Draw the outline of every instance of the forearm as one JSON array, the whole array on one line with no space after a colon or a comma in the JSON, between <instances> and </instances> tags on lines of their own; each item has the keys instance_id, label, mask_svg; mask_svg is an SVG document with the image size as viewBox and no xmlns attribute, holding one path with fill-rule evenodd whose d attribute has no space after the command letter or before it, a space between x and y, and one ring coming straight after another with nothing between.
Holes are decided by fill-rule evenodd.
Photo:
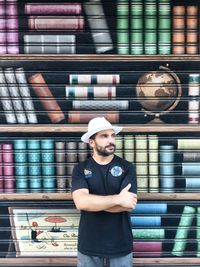
<instances>
[{"instance_id":1,"label":"forearm","mask_svg":"<svg viewBox=\"0 0 200 267\"><path fill-rule=\"evenodd\" d=\"M112 207L104 211L108 212L113 213L126 212L124 211L128 212L132 210L132 208L126 208L118 205L113 207Z\"/></svg>"},{"instance_id":2,"label":"forearm","mask_svg":"<svg viewBox=\"0 0 200 267\"><path fill-rule=\"evenodd\" d=\"M111 208L117 205L118 204L117 199L117 195L112 195L104 196L91 194L83 193L77 198L76 197L76 202L75 202L77 209L82 210L90 211L92 212L96 212L106 210ZM73 194L75 194L74 192Z\"/></svg>"}]
</instances>

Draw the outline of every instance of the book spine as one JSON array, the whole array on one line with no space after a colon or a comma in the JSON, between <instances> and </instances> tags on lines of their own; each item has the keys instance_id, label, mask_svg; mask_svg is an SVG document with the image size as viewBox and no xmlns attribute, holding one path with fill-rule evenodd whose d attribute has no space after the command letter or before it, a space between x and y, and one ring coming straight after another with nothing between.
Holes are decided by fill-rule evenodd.
<instances>
[{"instance_id":1,"label":"book spine","mask_svg":"<svg viewBox=\"0 0 200 267\"><path fill-rule=\"evenodd\" d=\"M183 138L182 139L178 139L178 146L177 144L178 150L196 150L200 149L200 139L196 138L192 139L192 138L187 139Z\"/></svg>"},{"instance_id":2,"label":"book spine","mask_svg":"<svg viewBox=\"0 0 200 267\"><path fill-rule=\"evenodd\" d=\"M126 0L118 0L117 3L117 48L118 54L129 54L129 2Z\"/></svg>"},{"instance_id":3,"label":"book spine","mask_svg":"<svg viewBox=\"0 0 200 267\"><path fill-rule=\"evenodd\" d=\"M136 239L164 239L165 237L165 229L161 228L155 229L145 228L135 229L135 227L132 231L133 235L133 238Z\"/></svg>"},{"instance_id":4,"label":"book spine","mask_svg":"<svg viewBox=\"0 0 200 267\"><path fill-rule=\"evenodd\" d=\"M158 157L158 136L156 135L148 135L148 158L149 164L148 164L149 182L149 191L152 192L159 192L159 176Z\"/></svg>"},{"instance_id":5,"label":"book spine","mask_svg":"<svg viewBox=\"0 0 200 267\"><path fill-rule=\"evenodd\" d=\"M18 0L6 0L6 17L7 15L6 21L6 25L7 33L6 31L7 49L7 53L12 54L19 54L19 31L18 12Z\"/></svg>"},{"instance_id":6,"label":"book spine","mask_svg":"<svg viewBox=\"0 0 200 267\"><path fill-rule=\"evenodd\" d=\"M114 48L113 44L109 30L106 19L103 7L101 0L90 0L84 3L83 4L84 10L90 27L93 40L95 47L96 53L104 53Z\"/></svg>"},{"instance_id":7,"label":"book spine","mask_svg":"<svg viewBox=\"0 0 200 267\"><path fill-rule=\"evenodd\" d=\"M119 121L119 112L115 111L110 111L106 112L100 111L93 111L92 113L88 111L69 111L68 114L68 123L87 123L92 119L96 117L102 117L102 116L106 118L106 119L112 123L118 123Z\"/></svg>"},{"instance_id":8,"label":"book spine","mask_svg":"<svg viewBox=\"0 0 200 267\"><path fill-rule=\"evenodd\" d=\"M189 97L188 104L188 123L193 124L197 124L200 122L199 113L199 104L200 86L200 74L196 73L193 73L189 74L188 95Z\"/></svg>"},{"instance_id":9,"label":"book spine","mask_svg":"<svg viewBox=\"0 0 200 267\"><path fill-rule=\"evenodd\" d=\"M7 193L14 193L15 190L14 185L14 174L13 157L13 148L12 144L4 144L2 145L3 153L2 157L3 161L3 166L4 184L4 192Z\"/></svg>"},{"instance_id":10,"label":"book spine","mask_svg":"<svg viewBox=\"0 0 200 267\"><path fill-rule=\"evenodd\" d=\"M75 54L76 50L75 44L76 40L76 36L74 35L24 35L24 44L25 42L24 49L24 53L29 54Z\"/></svg>"},{"instance_id":11,"label":"book spine","mask_svg":"<svg viewBox=\"0 0 200 267\"><path fill-rule=\"evenodd\" d=\"M187 14L186 21L186 53L189 54L197 54L198 52L198 6L187 6L186 9L186 16Z\"/></svg>"},{"instance_id":12,"label":"book spine","mask_svg":"<svg viewBox=\"0 0 200 267\"><path fill-rule=\"evenodd\" d=\"M14 140L14 151L15 169L15 175L16 185L15 183L16 191L19 193L27 193L28 191L28 168L27 149L27 145L26 140L21 139L19 140Z\"/></svg>"},{"instance_id":13,"label":"book spine","mask_svg":"<svg viewBox=\"0 0 200 267\"><path fill-rule=\"evenodd\" d=\"M200 181L199 177L186 177L185 180L185 191L188 192L197 192L197 189L199 192L200 188Z\"/></svg>"},{"instance_id":14,"label":"book spine","mask_svg":"<svg viewBox=\"0 0 200 267\"><path fill-rule=\"evenodd\" d=\"M161 225L161 217L159 216L131 216L131 226L134 227L160 227Z\"/></svg>"},{"instance_id":15,"label":"book spine","mask_svg":"<svg viewBox=\"0 0 200 267\"><path fill-rule=\"evenodd\" d=\"M103 98L112 99L116 98L116 86L80 86L76 85L78 86L66 86L66 98L69 99L73 99L84 98L90 100L90 99Z\"/></svg>"},{"instance_id":16,"label":"book spine","mask_svg":"<svg viewBox=\"0 0 200 267\"><path fill-rule=\"evenodd\" d=\"M147 164L148 160L147 147L147 136L145 135L137 135L135 136L136 146L136 160L135 158L136 165L137 183L138 191L141 192L148 192L148 168Z\"/></svg>"},{"instance_id":17,"label":"book spine","mask_svg":"<svg viewBox=\"0 0 200 267\"><path fill-rule=\"evenodd\" d=\"M160 155L160 191L163 192L174 192L175 186L175 179L174 174L175 176L174 157L174 146L172 145L162 145L159 147Z\"/></svg>"},{"instance_id":18,"label":"book spine","mask_svg":"<svg viewBox=\"0 0 200 267\"><path fill-rule=\"evenodd\" d=\"M197 207L197 228L196 232L197 244L197 255L196 253L197 257L200 257L200 207Z\"/></svg>"},{"instance_id":19,"label":"book spine","mask_svg":"<svg viewBox=\"0 0 200 267\"><path fill-rule=\"evenodd\" d=\"M41 142L41 157L42 161L41 162L42 166L43 184L43 191L46 192L54 192L56 191L55 182L56 184L55 173L55 167L54 148L54 140L52 139L42 139Z\"/></svg>"},{"instance_id":20,"label":"book spine","mask_svg":"<svg viewBox=\"0 0 200 267\"><path fill-rule=\"evenodd\" d=\"M53 30L60 31L64 30L77 31L82 31L84 27L84 18L81 16L34 16L29 16L28 21L28 26L29 30L40 31Z\"/></svg>"},{"instance_id":21,"label":"book spine","mask_svg":"<svg viewBox=\"0 0 200 267\"><path fill-rule=\"evenodd\" d=\"M23 105L19 91L19 89L14 72L13 68L6 68L4 71L6 80L7 82L9 92L12 99L13 106L16 114L16 116L18 123L24 124L27 123L27 119L25 114Z\"/></svg>"},{"instance_id":22,"label":"book spine","mask_svg":"<svg viewBox=\"0 0 200 267\"><path fill-rule=\"evenodd\" d=\"M88 146L87 144L82 142L78 142L78 161L80 162L85 161L88 157Z\"/></svg>"},{"instance_id":23,"label":"book spine","mask_svg":"<svg viewBox=\"0 0 200 267\"><path fill-rule=\"evenodd\" d=\"M170 1L168 0L162 0L164 1L159 1L158 8L158 54L170 54L171 52L171 18Z\"/></svg>"},{"instance_id":24,"label":"book spine","mask_svg":"<svg viewBox=\"0 0 200 267\"><path fill-rule=\"evenodd\" d=\"M66 156L66 161L67 171L67 175L70 176L69 180L67 181L71 184L71 175L75 166L76 165L78 161L77 146L77 142L73 141L70 141L68 142L65 143L66 152L65 150Z\"/></svg>"},{"instance_id":25,"label":"book spine","mask_svg":"<svg viewBox=\"0 0 200 267\"><path fill-rule=\"evenodd\" d=\"M144 10L144 53L149 55L156 54L157 52L157 8L156 1L154 0L147 0L145 1Z\"/></svg>"},{"instance_id":26,"label":"book spine","mask_svg":"<svg viewBox=\"0 0 200 267\"><path fill-rule=\"evenodd\" d=\"M143 26L144 28L143 21L143 1L141 0L132 0L131 3L131 23L130 40L130 44L131 54L138 55L143 54Z\"/></svg>"},{"instance_id":27,"label":"book spine","mask_svg":"<svg viewBox=\"0 0 200 267\"><path fill-rule=\"evenodd\" d=\"M19 91L22 98L23 103L26 115L29 123L38 123L38 122L35 110L30 92L30 91L26 77L25 73L23 68L19 68L15 69L15 74L17 82L19 86Z\"/></svg>"},{"instance_id":28,"label":"book spine","mask_svg":"<svg viewBox=\"0 0 200 267\"><path fill-rule=\"evenodd\" d=\"M0 95L2 106L5 114L6 122L9 123L13 124L17 122L15 114L11 97L10 97L8 88L5 77L4 73L2 68L0 68L0 82L1 86Z\"/></svg>"},{"instance_id":29,"label":"book spine","mask_svg":"<svg viewBox=\"0 0 200 267\"><path fill-rule=\"evenodd\" d=\"M119 157L123 158L124 151L123 140L123 136L121 136L117 135L115 141L116 149L115 151L115 155L119 156Z\"/></svg>"},{"instance_id":30,"label":"book spine","mask_svg":"<svg viewBox=\"0 0 200 267\"><path fill-rule=\"evenodd\" d=\"M55 142L55 153L56 171L56 183L57 191L60 192L66 192L67 186L66 169L65 160L66 156L65 149L65 142L63 141L58 141L60 142Z\"/></svg>"},{"instance_id":31,"label":"book spine","mask_svg":"<svg viewBox=\"0 0 200 267\"><path fill-rule=\"evenodd\" d=\"M40 140L34 139L29 139L27 140L28 156L29 176L30 188L30 192L41 192L42 190L42 181L41 174L42 176L41 165L41 155L40 150L41 152L40 145Z\"/></svg>"},{"instance_id":32,"label":"book spine","mask_svg":"<svg viewBox=\"0 0 200 267\"><path fill-rule=\"evenodd\" d=\"M172 38L173 50L173 54L184 54L185 52L185 6L173 6L173 28Z\"/></svg>"},{"instance_id":33,"label":"book spine","mask_svg":"<svg viewBox=\"0 0 200 267\"><path fill-rule=\"evenodd\" d=\"M99 84L119 84L120 82L120 75L118 74L70 74L69 77L69 83L72 84L86 84L90 85Z\"/></svg>"},{"instance_id":34,"label":"book spine","mask_svg":"<svg viewBox=\"0 0 200 267\"><path fill-rule=\"evenodd\" d=\"M0 54L5 54L7 53L6 42L6 22L5 9L6 11L5 4L5 0L1 0L0 3Z\"/></svg>"},{"instance_id":35,"label":"book spine","mask_svg":"<svg viewBox=\"0 0 200 267\"><path fill-rule=\"evenodd\" d=\"M2 149L2 145L0 143L0 193L3 193L4 189L3 174L3 160L2 155L3 157L2 153L3 155L2 151L3 153Z\"/></svg>"},{"instance_id":36,"label":"book spine","mask_svg":"<svg viewBox=\"0 0 200 267\"><path fill-rule=\"evenodd\" d=\"M134 163L135 159L135 139L133 135L125 135L124 138L124 159L129 161L133 163Z\"/></svg>"},{"instance_id":37,"label":"book spine","mask_svg":"<svg viewBox=\"0 0 200 267\"><path fill-rule=\"evenodd\" d=\"M63 4L55 3L50 3L46 4L42 3L43 4L37 3L26 3L24 9L25 14L30 15L53 15L51 14L58 15L70 15L75 14L77 15L81 14L82 10L82 5L79 3L61 3Z\"/></svg>"},{"instance_id":38,"label":"book spine","mask_svg":"<svg viewBox=\"0 0 200 267\"><path fill-rule=\"evenodd\" d=\"M183 161L193 162L198 161L196 162L200 162L200 152L183 152Z\"/></svg>"},{"instance_id":39,"label":"book spine","mask_svg":"<svg viewBox=\"0 0 200 267\"><path fill-rule=\"evenodd\" d=\"M182 175L189 176L193 176L198 175L196 176L200 175L200 163L198 162L183 162L182 165Z\"/></svg>"},{"instance_id":40,"label":"book spine","mask_svg":"<svg viewBox=\"0 0 200 267\"><path fill-rule=\"evenodd\" d=\"M113 100L114 101L89 100L83 101L85 100L78 101L80 100L74 100L76 101L72 101L72 105L73 109L78 110L128 110L129 104L129 102L125 100L121 100L117 101Z\"/></svg>"},{"instance_id":41,"label":"book spine","mask_svg":"<svg viewBox=\"0 0 200 267\"><path fill-rule=\"evenodd\" d=\"M174 244L172 250L172 254L178 256L182 256L186 247L187 239L189 232L195 213L196 208L189 206L184 206L184 208L179 222L174 240Z\"/></svg>"},{"instance_id":42,"label":"book spine","mask_svg":"<svg viewBox=\"0 0 200 267\"><path fill-rule=\"evenodd\" d=\"M139 203L137 204L135 209L131 211L131 214L143 214L141 215L148 214L158 214L156 215L162 214L166 214L167 212L167 204L165 203Z\"/></svg>"},{"instance_id":43,"label":"book spine","mask_svg":"<svg viewBox=\"0 0 200 267\"><path fill-rule=\"evenodd\" d=\"M134 241L133 244L133 257L161 257L162 255L163 246L162 241L147 241L149 242L143 241Z\"/></svg>"},{"instance_id":44,"label":"book spine","mask_svg":"<svg viewBox=\"0 0 200 267\"><path fill-rule=\"evenodd\" d=\"M41 73L37 73L29 78L29 81L36 95L39 97L42 104L45 109L47 110L48 116L52 123L57 123L63 120L64 120L65 116L56 100L48 87Z\"/></svg>"}]
</instances>

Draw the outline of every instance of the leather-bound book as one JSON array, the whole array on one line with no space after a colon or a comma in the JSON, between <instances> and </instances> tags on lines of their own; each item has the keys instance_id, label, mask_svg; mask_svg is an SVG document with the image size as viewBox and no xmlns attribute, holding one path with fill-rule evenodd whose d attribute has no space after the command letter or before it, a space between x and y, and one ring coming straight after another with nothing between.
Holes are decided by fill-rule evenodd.
<instances>
[{"instance_id":1,"label":"leather-bound book","mask_svg":"<svg viewBox=\"0 0 200 267\"><path fill-rule=\"evenodd\" d=\"M98 111L93 111L92 113L89 111L69 111L68 114L68 123L88 123L92 118L99 117L104 117L112 123L118 123L119 121L119 112L115 111L110 112L112 111L105 112L101 111L97 112Z\"/></svg>"},{"instance_id":2,"label":"leather-bound book","mask_svg":"<svg viewBox=\"0 0 200 267\"><path fill-rule=\"evenodd\" d=\"M29 78L29 81L35 93L39 98L43 106L47 112L48 114L48 116L52 123L58 123L64 119L65 118L64 114L61 109L53 95L47 85L41 73L37 73Z\"/></svg>"}]
</instances>

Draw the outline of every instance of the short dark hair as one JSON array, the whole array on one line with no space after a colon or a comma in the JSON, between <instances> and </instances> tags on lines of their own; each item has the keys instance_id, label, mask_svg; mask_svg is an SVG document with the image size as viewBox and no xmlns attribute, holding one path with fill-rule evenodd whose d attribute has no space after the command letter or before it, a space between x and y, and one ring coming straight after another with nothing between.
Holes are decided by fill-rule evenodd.
<instances>
[{"instance_id":1,"label":"short dark hair","mask_svg":"<svg viewBox=\"0 0 200 267\"><path fill-rule=\"evenodd\" d=\"M98 133L96 133L92 135L89 139L95 140L96 134Z\"/></svg>"}]
</instances>

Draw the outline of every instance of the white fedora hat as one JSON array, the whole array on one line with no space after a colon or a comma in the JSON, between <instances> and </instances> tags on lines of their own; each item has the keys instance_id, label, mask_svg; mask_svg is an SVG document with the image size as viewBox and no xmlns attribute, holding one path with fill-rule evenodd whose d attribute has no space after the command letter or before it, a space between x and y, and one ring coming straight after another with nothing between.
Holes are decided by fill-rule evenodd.
<instances>
[{"instance_id":1,"label":"white fedora hat","mask_svg":"<svg viewBox=\"0 0 200 267\"><path fill-rule=\"evenodd\" d=\"M89 138L96 133L104 130L111 129L117 134L122 130L122 127L118 126L114 126L108 121L103 117L97 117L92 119L91 119L88 124L88 131L84 134L82 135L81 139L84 143L88 143L89 142Z\"/></svg>"}]
</instances>

